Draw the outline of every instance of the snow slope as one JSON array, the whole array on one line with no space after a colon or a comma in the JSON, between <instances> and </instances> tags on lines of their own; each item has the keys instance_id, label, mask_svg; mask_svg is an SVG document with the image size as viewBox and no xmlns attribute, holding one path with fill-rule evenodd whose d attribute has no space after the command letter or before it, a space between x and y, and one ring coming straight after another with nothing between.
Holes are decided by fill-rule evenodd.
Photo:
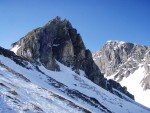
<instances>
[{"instance_id":1,"label":"snow slope","mask_svg":"<svg viewBox=\"0 0 150 113\"><path fill-rule=\"evenodd\" d=\"M118 82L123 86L126 86L127 87L129 92L132 94L134 94L135 100L137 102L141 103L146 106L149 107L150 103L150 97L149 99L150 94L150 90L144 90L142 86L142 81L144 77L143 77L145 70L143 66L144 65L139 65L139 67L135 72L131 74L127 77L126 78L124 77L122 81ZM115 74L111 76L107 76L107 79L114 79Z\"/></svg>"},{"instance_id":2,"label":"snow slope","mask_svg":"<svg viewBox=\"0 0 150 113\"><path fill-rule=\"evenodd\" d=\"M43 113L91 113L89 112L96 113L149 113L150 111L149 109L137 103L130 99L124 100L112 94L98 86L89 80L85 76L85 74L81 69L82 75L78 75L73 71L69 68L58 62L57 62L62 71L58 72L48 70L41 65L37 66L26 61L21 61L27 66L22 67L9 58L2 55L0 55L0 113L35 113L33 112Z\"/></svg>"},{"instance_id":3,"label":"snow slope","mask_svg":"<svg viewBox=\"0 0 150 113\"><path fill-rule=\"evenodd\" d=\"M18 50L20 47L17 45L16 44L13 48L12 47L10 51L12 51L16 54Z\"/></svg>"}]
</instances>

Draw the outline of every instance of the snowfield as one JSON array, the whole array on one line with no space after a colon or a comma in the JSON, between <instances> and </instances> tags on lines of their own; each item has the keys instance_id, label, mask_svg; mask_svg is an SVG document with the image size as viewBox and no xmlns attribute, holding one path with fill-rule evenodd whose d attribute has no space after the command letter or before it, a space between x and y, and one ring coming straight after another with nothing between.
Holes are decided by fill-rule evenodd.
<instances>
[{"instance_id":1,"label":"snowfield","mask_svg":"<svg viewBox=\"0 0 150 113\"><path fill-rule=\"evenodd\" d=\"M79 75L72 71L71 68L65 66L59 62L56 63L60 66L61 71L57 72L48 70L42 65L36 66L26 61L22 61L27 67L23 67L17 64L11 59L0 54L0 113L150 113L150 109L147 108L126 97L126 100L120 98L114 95L100 87L95 84L88 79L86 77L85 73L80 69L81 74ZM123 94L119 92L123 97ZM133 79L135 78L130 78ZM121 83L124 84L126 83Z\"/></svg>"},{"instance_id":2,"label":"snowfield","mask_svg":"<svg viewBox=\"0 0 150 113\"><path fill-rule=\"evenodd\" d=\"M142 86L142 80L146 77L142 76L146 74L143 73L145 73L145 69L143 65L141 64L139 64L139 68L133 73L128 76L129 77L124 77L122 81L118 82L123 86L126 86L128 90L131 94L134 94L135 100L136 102L141 103L146 106L149 107L150 105L150 97L149 99L150 94L150 90L144 90L144 88ZM115 74L110 76L106 76L107 79L113 79L113 81L115 77L114 77L115 75ZM117 82L117 79L116 80Z\"/></svg>"},{"instance_id":3,"label":"snowfield","mask_svg":"<svg viewBox=\"0 0 150 113\"><path fill-rule=\"evenodd\" d=\"M143 74L145 71L144 67L143 66L139 66L139 69L137 70L132 74L128 77L126 78L124 78L124 80L120 82L122 85L128 87L128 91L135 95L135 100L140 103L141 103L146 106L149 106L150 104L150 97L149 99L150 95L150 90L143 90L143 88L141 84L141 82L143 78Z\"/></svg>"}]
</instances>

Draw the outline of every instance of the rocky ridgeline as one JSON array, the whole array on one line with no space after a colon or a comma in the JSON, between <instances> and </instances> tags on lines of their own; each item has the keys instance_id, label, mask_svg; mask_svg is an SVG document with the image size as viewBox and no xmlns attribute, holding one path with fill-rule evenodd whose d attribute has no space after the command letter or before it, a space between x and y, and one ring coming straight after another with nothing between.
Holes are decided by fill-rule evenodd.
<instances>
[{"instance_id":1,"label":"rocky ridgeline","mask_svg":"<svg viewBox=\"0 0 150 113\"><path fill-rule=\"evenodd\" d=\"M140 66L144 66L145 68L145 73L146 77L142 80L142 84L143 84L145 90L148 89L150 89L150 47L148 47L131 43L118 41L108 41L100 50L94 53L93 54L93 58L96 64L97 64L101 71L103 73L107 76L110 76L115 74L114 79L119 82L120 81L125 77L127 77L131 74L135 72L139 67Z\"/></svg>"},{"instance_id":2,"label":"rocky ridgeline","mask_svg":"<svg viewBox=\"0 0 150 113\"><path fill-rule=\"evenodd\" d=\"M16 43L12 44L14 50L16 47L16 54L19 56L26 58L31 61L34 62L39 62L43 64L47 69L52 70L59 71L60 69L58 65L57 64L56 60L67 66L72 68L76 73L80 74L79 70L83 70L89 79L95 83L108 90L113 93L112 89L114 85L115 81L114 82L110 82L109 87L108 89L106 82L106 80L108 84L108 82L101 73L101 72L98 67L93 60L92 55L92 54L85 46L80 35L81 34L78 34L76 29L74 29L69 21L65 19L63 20L62 21L60 17L56 17L45 25L32 31L18 41ZM119 83L118 87L116 85L116 89L118 88L118 90L124 93L133 99L134 97L125 90L127 88L122 88Z\"/></svg>"}]
</instances>

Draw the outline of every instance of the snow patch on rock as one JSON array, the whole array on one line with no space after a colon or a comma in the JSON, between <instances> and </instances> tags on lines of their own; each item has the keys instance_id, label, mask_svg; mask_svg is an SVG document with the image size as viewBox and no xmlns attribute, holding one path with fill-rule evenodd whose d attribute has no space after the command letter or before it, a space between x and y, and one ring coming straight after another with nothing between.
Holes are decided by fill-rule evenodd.
<instances>
[{"instance_id":1,"label":"snow patch on rock","mask_svg":"<svg viewBox=\"0 0 150 113\"><path fill-rule=\"evenodd\" d=\"M17 54L17 52L20 47L19 45L15 45L14 47L9 50L13 52L16 54Z\"/></svg>"}]
</instances>

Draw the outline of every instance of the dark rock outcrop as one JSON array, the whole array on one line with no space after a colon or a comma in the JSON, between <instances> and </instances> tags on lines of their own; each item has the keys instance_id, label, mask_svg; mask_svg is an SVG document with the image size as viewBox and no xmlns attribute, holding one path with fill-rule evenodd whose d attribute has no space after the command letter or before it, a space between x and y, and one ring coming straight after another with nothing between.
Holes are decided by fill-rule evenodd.
<instances>
[{"instance_id":1,"label":"dark rock outcrop","mask_svg":"<svg viewBox=\"0 0 150 113\"><path fill-rule=\"evenodd\" d=\"M17 64L28 69L29 69L31 68L27 66L28 64L28 59L24 58L21 57L16 55L17 54L13 54L15 53L7 49L5 49L1 47L0 48L0 55L2 55L6 57L11 59Z\"/></svg>"}]
</instances>

